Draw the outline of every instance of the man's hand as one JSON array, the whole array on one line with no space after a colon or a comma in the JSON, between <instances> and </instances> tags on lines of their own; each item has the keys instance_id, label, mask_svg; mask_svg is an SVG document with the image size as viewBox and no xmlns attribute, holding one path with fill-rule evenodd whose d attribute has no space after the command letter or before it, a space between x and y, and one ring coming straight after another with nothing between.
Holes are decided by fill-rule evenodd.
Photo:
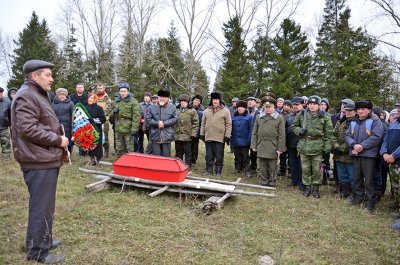
<instances>
[{"instance_id":1,"label":"man's hand","mask_svg":"<svg viewBox=\"0 0 400 265\"><path fill-rule=\"evenodd\" d=\"M341 148L339 147L338 147L334 149L334 154L339 155L343 154L343 152Z\"/></svg>"},{"instance_id":2,"label":"man's hand","mask_svg":"<svg viewBox=\"0 0 400 265\"><path fill-rule=\"evenodd\" d=\"M69 141L67 137L63 136L61 136L62 141L60 145L60 147L64 148L68 147Z\"/></svg>"},{"instance_id":3,"label":"man's hand","mask_svg":"<svg viewBox=\"0 0 400 265\"><path fill-rule=\"evenodd\" d=\"M360 144L355 144L354 146L354 150L358 152L359 153L363 151L363 146Z\"/></svg>"},{"instance_id":4,"label":"man's hand","mask_svg":"<svg viewBox=\"0 0 400 265\"><path fill-rule=\"evenodd\" d=\"M228 137L224 137L224 141L229 147L230 143L230 138Z\"/></svg>"},{"instance_id":5,"label":"man's hand","mask_svg":"<svg viewBox=\"0 0 400 265\"><path fill-rule=\"evenodd\" d=\"M352 154L357 156L359 153L359 152L354 149L352 150Z\"/></svg>"},{"instance_id":6,"label":"man's hand","mask_svg":"<svg viewBox=\"0 0 400 265\"><path fill-rule=\"evenodd\" d=\"M253 152L257 152L257 148L252 148Z\"/></svg>"},{"instance_id":7,"label":"man's hand","mask_svg":"<svg viewBox=\"0 0 400 265\"><path fill-rule=\"evenodd\" d=\"M164 128L164 124L163 121L159 121L158 124L158 128L161 128L159 129Z\"/></svg>"},{"instance_id":8,"label":"man's hand","mask_svg":"<svg viewBox=\"0 0 400 265\"><path fill-rule=\"evenodd\" d=\"M200 135L200 139L204 142L205 142L205 135Z\"/></svg>"},{"instance_id":9,"label":"man's hand","mask_svg":"<svg viewBox=\"0 0 400 265\"><path fill-rule=\"evenodd\" d=\"M281 151L276 151L279 157L283 152Z\"/></svg>"},{"instance_id":10,"label":"man's hand","mask_svg":"<svg viewBox=\"0 0 400 265\"><path fill-rule=\"evenodd\" d=\"M304 136L306 134L307 130L303 128L302 127L299 131L299 133L298 133L300 137Z\"/></svg>"},{"instance_id":11,"label":"man's hand","mask_svg":"<svg viewBox=\"0 0 400 265\"><path fill-rule=\"evenodd\" d=\"M395 158L392 156L394 155L384 154L383 158L386 163L391 164L395 162Z\"/></svg>"}]
</instances>

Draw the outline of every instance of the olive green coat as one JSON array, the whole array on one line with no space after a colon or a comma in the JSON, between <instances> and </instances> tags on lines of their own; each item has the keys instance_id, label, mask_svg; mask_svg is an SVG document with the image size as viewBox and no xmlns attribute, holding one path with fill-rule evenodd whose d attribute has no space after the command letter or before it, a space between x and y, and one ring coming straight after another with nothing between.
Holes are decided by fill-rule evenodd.
<instances>
[{"instance_id":1,"label":"olive green coat","mask_svg":"<svg viewBox=\"0 0 400 265\"><path fill-rule=\"evenodd\" d=\"M301 154L306 155L319 155L323 152L330 152L332 148L333 132L333 127L331 119L328 114L321 110L314 114L307 110L303 110L296 117L291 127L292 131L299 136L299 133L302 128L304 117L304 112L306 111L306 119L305 124L306 134L302 136L298 144L297 149Z\"/></svg>"},{"instance_id":2,"label":"olive green coat","mask_svg":"<svg viewBox=\"0 0 400 265\"><path fill-rule=\"evenodd\" d=\"M278 159L277 151L283 152L286 150L285 123L283 116L276 112L270 115L261 112L256 118L252 132L251 149L257 149L257 157L271 159Z\"/></svg>"},{"instance_id":3,"label":"olive green coat","mask_svg":"<svg viewBox=\"0 0 400 265\"><path fill-rule=\"evenodd\" d=\"M340 154L334 154L333 159L340 162L348 163L352 163L352 157L349 156L349 148L345 140L346 132L348 128L350 125L350 120L346 120L342 121L341 120L336 123L336 124L333 135L334 136L333 141L333 145L332 149L334 150L339 147L342 153Z\"/></svg>"},{"instance_id":4,"label":"olive green coat","mask_svg":"<svg viewBox=\"0 0 400 265\"><path fill-rule=\"evenodd\" d=\"M187 108L183 109L181 108L177 108L178 118L178 122L175 126L175 140L178 141L190 141L193 139L190 137L196 137L198 128L199 126L199 120L197 112L194 108Z\"/></svg>"},{"instance_id":5,"label":"olive green coat","mask_svg":"<svg viewBox=\"0 0 400 265\"><path fill-rule=\"evenodd\" d=\"M139 104L137 100L130 95L123 99L120 96L116 98L111 107L109 112L110 118L114 118L115 122L115 129L116 133L123 134L132 134L137 132L139 127L140 117ZM118 108L118 112L114 112L116 108Z\"/></svg>"}]
</instances>

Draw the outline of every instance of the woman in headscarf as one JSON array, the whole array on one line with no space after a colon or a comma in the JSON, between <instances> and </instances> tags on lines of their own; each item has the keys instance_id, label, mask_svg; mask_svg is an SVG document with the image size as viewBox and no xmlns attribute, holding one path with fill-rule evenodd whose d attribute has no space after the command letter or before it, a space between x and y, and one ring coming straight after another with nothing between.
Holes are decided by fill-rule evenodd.
<instances>
[{"instance_id":1,"label":"woman in headscarf","mask_svg":"<svg viewBox=\"0 0 400 265\"><path fill-rule=\"evenodd\" d=\"M103 142L102 135L103 137L102 128L102 124L104 124L106 120L105 114L103 108L98 105L97 104L98 100L98 96L94 93L90 93L88 96L88 104L89 105L85 106L87 110L91 117L90 121L95 124L99 133L99 140L97 145L96 148L89 152L89 154L91 161L91 165L95 166L98 165L103 155L102 142Z\"/></svg>"},{"instance_id":2,"label":"woman in headscarf","mask_svg":"<svg viewBox=\"0 0 400 265\"><path fill-rule=\"evenodd\" d=\"M63 88L58 88L56 91L56 96L52 102L51 104L54 111L59 121L63 126L64 127L65 135L69 140L69 144L68 149L71 153L72 152L73 142L71 141L72 131L72 115L74 107L74 104L68 95L68 93L67 89Z\"/></svg>"}]
</instances>

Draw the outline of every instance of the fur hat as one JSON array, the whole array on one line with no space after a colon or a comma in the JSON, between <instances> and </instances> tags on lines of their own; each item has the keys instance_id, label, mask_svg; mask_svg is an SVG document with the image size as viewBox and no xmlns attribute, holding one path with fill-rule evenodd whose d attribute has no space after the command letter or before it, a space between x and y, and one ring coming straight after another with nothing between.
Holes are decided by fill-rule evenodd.
<instances>
[{"instance_id":1,"label":"fur hat","mask_svg":"<svg viewBox=\"0 0 400 265\"><path fill-rule=\"evenodd\" d=\"M188 95L184 94L180 95L178 98L178 102L185 101L189 103L190 99L190 97Z\"/></svg>"},{"instance_id":2,"label":"fur hat","mask_svg":"<svg viewBox=\"0 0 400 265\"><path fill-rule=\"evenodd\" d=\"M166 90L159 90L157 93L158 96L161 97L165 97L169 98L170 96L170 91Z\"/></svg>"},{"instance_id":3,"label":"fur hat","mask_svg":"<svg viewBox=\"0 0 400 265\"><path fill-rule=\"evenodd\" d=\"M221 97L220 93L216 92L212 92L210 96L212 101L214 99L219 99L221 102Z\"/></svg>"},{"instance_id":4,"label":"fur hat","mask_svg":"<svg viewBox=\"0 0 400 265\"><path fill-rule=\"evenodd\" d=\"M270 105L276 106L277 101L271 96L264 96L263 98L262 96L261 103L263 106Z\"/></svg>"},{"instance_id":5,"label":"fur hat","mask_svg":"<svg viewBox=\"0 0 400 265\"><path fill-rule=\"evenodd\" d=\"M247 109L247 102L242 100L238 100L236 104L236 106L237 108L242 107Z\"/></svg>"},{"instance_id":6,"label":"fur hat","mask_svg":"<svg viewBox=\"0 0 400 265\"><path fill-rule=\"evenodd\" d=\"M283 98L279 98L278 97L277 102L280 101L284 102L285 100Z\"/></svg>"},{"instance_id":7,"label":"fur hat","mask_svg":"<svg viewBox=\"0 0 400 265\"><path fill-rule=\"evenodd\" d=\"M67 89L63 88L58 88L56 91L56 95L58 96L60 94L65 94L63 95L68 96L68 92Z\"/></svg>"},{"instance_id":8,"label":"fur hat","mask_svg":"<svg viewBox=\"0 0 400 265\"><path fill-rule=\"evenodd\" d=\"M202 103L203 99L204 98L200 95L196 95L192 97L191 101L193 102L195 98L196 99L200 100L200 105Z\"/></svg>"},{"instance_id":9,"label":"fur hat","mask_svg":"<svg viewBox=\"0 0 400 265\"><path fill-rule=\"evenodd\" d=\"M311 96L310 96L307 101L307 104L311 103L315 103L319 105L321 105L321 98L319 96L315 95Z\"/></svg>"},{"instance_id":10,"label":"fur hat","mask_svg":"<svg viewBox=\"0 0 400 265\"><path fill-rule=\"evenodd\" d=\"M129 91L130 91L130 85L127 83L119 83L118 86L119 91L120 89L125 88Z\"/></svg>"},{"instance_id":11,"label":"fur hat","mask_svg":"<svg viewBox=\"0 0 400 265\"><path fill-rule=\"evenodd\" d=\"M356 109L363 108L371 109L372 111L373 106L372 102L369 100L359 100L361 101L356 101L355 104Z\"/></svg>"}]
</instances>

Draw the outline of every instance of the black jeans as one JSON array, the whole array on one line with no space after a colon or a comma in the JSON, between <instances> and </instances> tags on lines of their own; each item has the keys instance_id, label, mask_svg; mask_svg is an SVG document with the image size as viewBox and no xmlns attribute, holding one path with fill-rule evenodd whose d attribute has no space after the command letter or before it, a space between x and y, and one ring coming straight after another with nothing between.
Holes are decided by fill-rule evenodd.
<instances>
[{"instance_id":1,"label":"black jeans","mask_svg":"<svg viewBox=\"0 0 400 265\"><path fill-rule=\"evenodd\" d=\"M215 163L216 169L216 170L220 172L222 171L224 156L224 150L225 144L223 143L218 142L214 141L208 141L204 144L206 144L206 162L207 170L212 170Z\"/></svg>"},{"instance_id":2,"label":"black jeans","mask_svg":"<svg viewBox=\"0 0 400 265\"><path fill-rule=\"evenodd\" d=\"M42 259L46 257L52 244L52 228L54 216L56 194L56 190L59 168L54 168L52 169L35 169L23 170L23 175L30 194L29 203L29 212L26 242L26 254L27 258L34 260Z\"/></svg>"},{"instance_id":3,"label":"black jeans","mask_svg":"<svg viewBox=\"0 0 400 265\"><path fill-rule=\"evenodd\" d=\"M248 170L249 168L249 146L236 146L232 149L234 150L235 162L235 169L244 170Z\"/></svg>"},{"instance_id":4,"label":"black jeans","mask_svg":"<svg viewBox=\"0 0 400 265\"><path fill-rule=\"evenodd\" d=\"M191 146L192 142L190 141L175 141L175 145L176 157L181 159L183 162L183 158L185 155L185 163L190 167L191 167L192 159L192 153Z\"/></svg>"},{"instance_id":5,"label":"black jeans","mask_svg":"<svg viewBox=\"0 0 400 265\"><path fill-rule=\"evenodd\" d=\"M287 167L288 161L288 157L287 152L283 152L279 157L279 164L280 170L279 168L279 173L282 175L286 174Z\"/></svg>"},{"instance_id":6,"label":"black jeans","mask_svg":"<svg viewBox=\"0 0 400 265\"><path fill-rule=\"evenodd\" d=\"M367 203L375 203L375 180L376 158L360 157L355 156L353 157L354 173L354 191L355 197L362 198L364 197L365 193L367 198Z\"/></svg>"},{"instance_id":7,"label":"black jeans","mask_svg":"<svg viewBox=\"0 0 400 265\"><path fill-rule=\"evenodd\" d=\"M198 157L198 153L199 139L195 138L197 139L192 140L191 145L192 154L191 159L191 164L196 164Z\"/></svg>"},{"instance_id":8,"label":"black jeans","mask_svg":"<svg viewBox=\"0 0 400 265\"><path fill-rule=\"evenodd\" d=\"M257 152L254 152L251 148L250 150L250 158L251 166L251 170L257 170Z\"/></svg>"}]
</instances>

